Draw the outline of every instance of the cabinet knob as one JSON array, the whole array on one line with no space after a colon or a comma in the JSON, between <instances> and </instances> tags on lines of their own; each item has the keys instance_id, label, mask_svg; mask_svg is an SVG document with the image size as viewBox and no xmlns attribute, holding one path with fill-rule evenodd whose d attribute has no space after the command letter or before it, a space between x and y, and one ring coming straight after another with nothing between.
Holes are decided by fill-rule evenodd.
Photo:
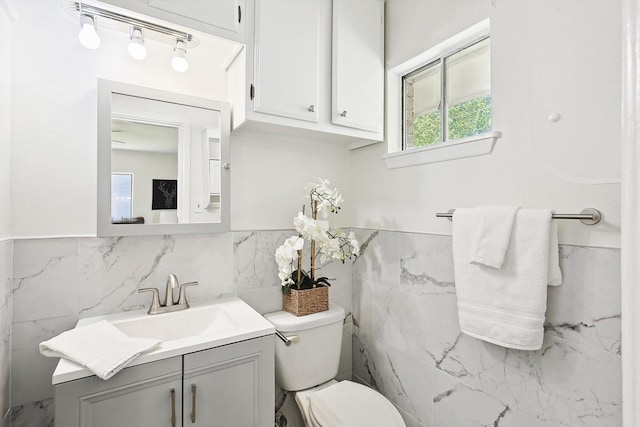
<instances>
[{"instance_id":1,"label":"cabinet knob","mask_svg":"<svg viewBox=\"0 0 640 427\"><path fill-rule=\"evenodd\" d=\"M223 164L223 167L225 170L229 170L231 168L231 164L227 162Z\"/></svg>"},{"instance_id":2,"label":"cabinet knob","mask_svg":"<svg viewBox=\"0 0 640 427\"><path fill-rule=\"evenodd\" d=\"M343 110L340 114L340 116L346 118L348 116L348 112L347 110Z\"/></svg>"},{"instance_id":3,"label":"cabinet knob","mask_svg":"<svg viewBox=\"0 0 640 427\"><path fill-rule=\"evenodd\" d=\"M311 106L310 104L307 110L310 112L315 112L316 107L314 107L316 106L312 104Z\"/></svg>"}]
</instances>

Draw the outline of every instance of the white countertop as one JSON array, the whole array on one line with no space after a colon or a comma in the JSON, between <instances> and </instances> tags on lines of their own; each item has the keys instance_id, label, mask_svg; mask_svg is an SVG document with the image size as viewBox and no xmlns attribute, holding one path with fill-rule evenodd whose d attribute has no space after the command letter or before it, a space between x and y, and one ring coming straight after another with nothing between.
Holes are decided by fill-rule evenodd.
<instances>
[{"instance_id":1,"label":"white countertop","mask_svg":"<svg viewBox=\"0 0 640 427\"><path fill-rule=\"evenodd\" d=\"M143 321L147 323L157 320L165 325L175 319L175 325L180 325L181 317L186 314L192 317L200 315L207 315L209 310L213 309L225 312L223 326L206 328L194 335L182 338L163 340L159 347L148 353L142 355L131 362L128 366L133 366L246 340L268 335L275 333L275 327L245 302L236 297L224 297L213 301L192 303L190 309L169 313L159 314L151 316L147 314L146 309L92 317L81 319L75 327L79 327L102 320L108 320L116 326L120 323L133 324L138 321ZM57 384L86 377L93 376L92 372L80 365L65 359L60 359L52 377L52 384Z\"/></svg>"}]
</instances>

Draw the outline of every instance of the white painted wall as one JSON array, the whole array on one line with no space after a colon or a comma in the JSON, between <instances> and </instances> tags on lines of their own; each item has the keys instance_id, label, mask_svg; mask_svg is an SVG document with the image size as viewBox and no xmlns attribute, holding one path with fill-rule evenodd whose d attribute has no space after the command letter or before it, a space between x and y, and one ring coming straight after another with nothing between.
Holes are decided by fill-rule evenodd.
<instances>
[{"instance_id":1,"label":"white painted wall","mask_svg":"<svg viewBox=\"0 0 640 427\"><path fill-rule=\"evenodd\" d=\"M620 233L620 184L587 185L570 182L555 174L544 156L538 156L533 146L531 92L539 82L539 67L549 66L530 53L529 40L545 33L545 26L530 26L528 11L533 3L553 5L553 0L508 1L504 0L429 0L388 0L386 8L386 51L388 68L398 65L447 38L488 17L491 21L493 79L492 84L494 129L503 132L491 155L391 170L386 169L381 156L387 151L384 143L359 149L352 153L352 175L351 190L355 210L354 225L359 227L442 234L451 234L451 225L447 220L435 218L435 212L445 212L451 208L491 204L502 204L550 208L559 212L576 213L587 207L599 208L605 217L604 224L589 228L576 221L560 221L560 239L562 243L611 247L619 247ZM581 2L582 15L590 15L593 31L600 33L599 28L612 26L620 30L620 2L607 0L591 0ZM620 80L620 62L597 62L599 76L605 70L614 82ZM566 162L593 162L599 159L597 152L584 152L578 147ZM619 85L601 101L608 105L621 103ZM590 80L584 76L576 80L586 92L594 86L609 83ZM609 118L596 124L620 133L620 122ZM583 112L571 99L563 99L570 109L561 112L583 114L592 110L585 108ZM569 64L578 59L571 50L566 50L563 63ZM597 14L604 3L615 11L602 16ZM573 20L565 20L565 30L570 34L576 24ZM613 131L611 144L618 144ZM606 47L612 41L605 39Z\"/></svg>"},{"instance_id":2,"label":"white painted wall","mask_svg":"<svg viewBox=\"0 0 640 427\"><path fill-rule=\"evenodd\" d=\"M536 59L529 54L528 41L545 28L529 28L527 13L530 1L480 0L445 1L389 0L387 4L387 60L390 68L486 17L491 17L492 32L494 127L504 133L490 156L391 170L387 170L381 158L387 149L383 143L350 152L330 145L319 146L302 140L267 134L232 137L231 226L236 230L289 228L302 200L304 183L318 175L333 180L346 195L345 209L333 221L341 225L443 234L450 234L450 223L433 215L451 208L493 203L552 208L559 212L577 212L586 207L596 207L606 215L604 224L589 228L577 222L561 222L561 239L563 243L619 247L619 184L590 185L571 183L555 175L536 157L531 138L530 80L536 78ZM148 42L151 51L144 63L131 60L125 50L126 36L103 34L103 46L97 51L88 51L77 43L77 22L63 11L56 0L19 1L18 20L13 24L12 77L11 179L12 229L13 236L95 235L96 164L96 78L104 78L217 99L227 99L225 74L210 61L211 51L201 46L189 53L192 67L187 74L176 74L167 64L171 49ZM601 63L614 77L619 78L619 63ZM27 16L25 8L47 5L44 10ZM593 160L593 153L586 158L577 150L574 162ZM572 62L572 52L567 52L566 62ZM606 0L588 0L585 6ZM567 21L567 31L571 31L573 22Z\"/></svg>"},{"instance_id":3,"label":"white painted wall","mask_svg":"<svg viewBox=\"0 0 640 427\"><path fill-rule=\"evenodd\" d=\"M12 234L17 237L96 235L96 79L101 78L219 100L227 99L226 75L219 65L227 58L217 58L212 41L208 48L203 35L199 47L189 52L190 70L183 74L176 73L168 66L172 47L147 40L148 56L142 63L131 59L126 50L127 35L101 31L102 45L96 52L85 49L77 40L78 23L61 8L59 0L33 0L28 2L16 1L19 19L13 24L12 90L12 181L17 184L11 188ZM346 198L345 208L333 223L350 225L351 200L348 193L350 170L349 151L329 145L315 145L300 139L286 139L276 135L260 134L250 137L232 137L231 158L231 228L236 230L275 229L292 228L292 220L302 205L305 184L318 176L326 177L339 185Z\"/></svg>"},{"instance_id":4,"label":"white painted wall","mask_svg":"<svg viewBox=\"0 0 640 427\"><path fill-rule=\"evenodd\" d=\"M177 179L178 171L178 161L177 154L172 154L117 150L112 151L112 171L123 173L134 173L133 196L134 201L133 208L133 217L143 216L145 219L145 223L159 223L160 211L151 209L152 203L152 179Z\"/></svg>"},{"instance_id":5,"label":"white painted wall","mask_svg":"<svg viewBox=\"0 0 640 427\"><path fill-rule=\"evenodd\" d=\"M12 24L7 4L4 0L0 0L0 207L0 239L7 238L10 234L10 170L11 110L11 58Z\"/></svg>"},{"instance_id":6,"label":"white painted wall","mask_svg":"<svg viewBox=\"0 0 640 427\"><path fill-rule=\"evenodd\" d=\"M308 194L304 189L305 185L319 177L330 180L343 194L345 201L340 213L328 218L332 226L351 226L355 207L355 198L350 192L352 172L351 153L342 146L309 142L301 139L263 134L259 136L232 136L231 156L232 162L231 186L232 192L231 230L256 230L293 229L293 219L306 202L309 215Z\"/></svg>"},{"instance_id":7,"label":"white painted wall","mask_svg":"<svg viewBox=\"0 0 640 427\"><path fill-rule=\"evenodd\" d=\"M123 33L101 31L102 46L94 51L84 49L77 40L78 22L62 8L58 0L36 0L27 2L16 2L18 19L13 25L12 78L12 142L11 165L13 185L11 191L12 215L12 232L13 236L96 235L96 90L98 78L118 81L214 99L226 99L226 77L218 58L214 58L204 38L199 48L189 52L192 69L182 74L174 72L169 64L173 47L147 39L148 57L140 62L129 57L126 48L128 37Z\"/></svg>"}]
</instances>

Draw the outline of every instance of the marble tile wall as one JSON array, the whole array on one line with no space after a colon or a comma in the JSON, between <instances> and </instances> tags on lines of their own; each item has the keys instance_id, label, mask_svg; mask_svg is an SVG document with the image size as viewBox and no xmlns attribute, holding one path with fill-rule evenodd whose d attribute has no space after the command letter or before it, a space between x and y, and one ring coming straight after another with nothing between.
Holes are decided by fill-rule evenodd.
<instances>
[{"instance_id":1,"label":"marble tile wall","mask_svg":"<svg viewBox=\"0 0 640 427\"><path fill-rule=\"evenodd\" d=\"M399 408L409 427L460 427L486 425L505 427L570 426L621 427L620 250L570 246L561 246L561 266L564 277L563 285L549 290L545 337L542 349L535 351L510 350L472 338L461 333L458 326L452 256L451 237L444 236L365 230L358 230L359 237L365 244L362 256L354 263L352 304L353 324L353 377L379 390Z\"/></svg>"},{"instance_id":2,"label":"marble tile wall","mask_svg":"<svg viewBox=\"0 0 640 427\"><path fill-rule=\"evenodd\" d=\"M49 382L58 360L42 357L38 351L38 343L73 327L79 318L101 314L141 308L149 303L149 294L137 294L138 287L164 287L168 273L176 274L180 282L198 281L200 285L188 289L191 301L216 298L225 295L238 295L263 314L281 309L281 291L274 259L275 249L288 237L292 235L293 231L256 231L214 234L109 238L73 238L18 240L14 242L13 300L12 427L42 427L53 425L53 388ZM323 274L331 278L330 300L344 306L349 315L345 323L344 350L339 376L345 378L351 377L351 264L336 263L325 266Z\"/></svg>"},{"instance_id":3,"label":"marble tile wall","mask_svg":"<svg viewBox=\"0 0 640 427\"><path fill-rule=\"evenodd\" d=\"M13 244L10 239L0 241L0 412L0 419L2 419L2 425L8 426L10 414L8 413L11 406L10 401L10 376L11 354L11 327L12 305L11 289Z\"/></svg>"}]
</instances>

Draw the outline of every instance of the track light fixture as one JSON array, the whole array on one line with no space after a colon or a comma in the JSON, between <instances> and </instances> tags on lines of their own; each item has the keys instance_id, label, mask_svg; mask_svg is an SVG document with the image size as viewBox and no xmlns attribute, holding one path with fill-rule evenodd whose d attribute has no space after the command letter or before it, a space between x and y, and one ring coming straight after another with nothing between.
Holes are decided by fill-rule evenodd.
<instances>
[{"instance_id":1,"label":"track light fixture","mask_svg":"<svg viewBox=\"0 0 640 427\"><path fill-rule=\"evenodd\" d=\"M130 42L128 46L128 51L131 56L132 57L137 60L142 60L146 58L147 54L147 50L144 44L143 30L139 27L135 26L131 26L130 35Z\"/></svg>"},{"instance_id":2,"label":"track light fixture","mask_svg":"<svg viewBox=\"0 0 640 427\"><path fill-rule=\"evenodd\" d=\"M93 16L86 14L81 14L80 19L80 25L81 29L78 35L79 40L82 45L89 49L97 49L100 45L100 39L97 33L96 26L95 18Z\"/></svg>"},{"instance_id":3,"label":"track light fixture","mask_svg":"<svg viewBox=\"0 0 640 427\"><path fill-rule=\"evenodd\" d=\"M79 39L82 45L90 49L97 49L100 45L100 38L97 33L97 19L106 19L120 23L129 25L129 39L128 52L134 58L142 61L147 55L147 49L145 45L145 35L154 40L171 44L175 43L173 51L174 55L171 60L172 67L179 72L184 72L188 70L189 66L186 56L187 49L196 47L199 43L192 34L125 15L95 6L69 0L64 2L66 9L73 14L79 13L81 30L79 34ZM109 29L115 29L124 30L113 24Z\"/></svg>"},{"instance_id":4,"label":"track light fixture","mask_svg":"<svg viewBox=\"0 0 640 427\"><path fill-rule=\"evenodd\" d=\"M186 46L184 40L177 39L176 44L174 50L174 55L171 60L171 64L174 70L178 72L184 72L188 70L189 66L188 60L186 58Z\"/></svg>"}]
</instances>

